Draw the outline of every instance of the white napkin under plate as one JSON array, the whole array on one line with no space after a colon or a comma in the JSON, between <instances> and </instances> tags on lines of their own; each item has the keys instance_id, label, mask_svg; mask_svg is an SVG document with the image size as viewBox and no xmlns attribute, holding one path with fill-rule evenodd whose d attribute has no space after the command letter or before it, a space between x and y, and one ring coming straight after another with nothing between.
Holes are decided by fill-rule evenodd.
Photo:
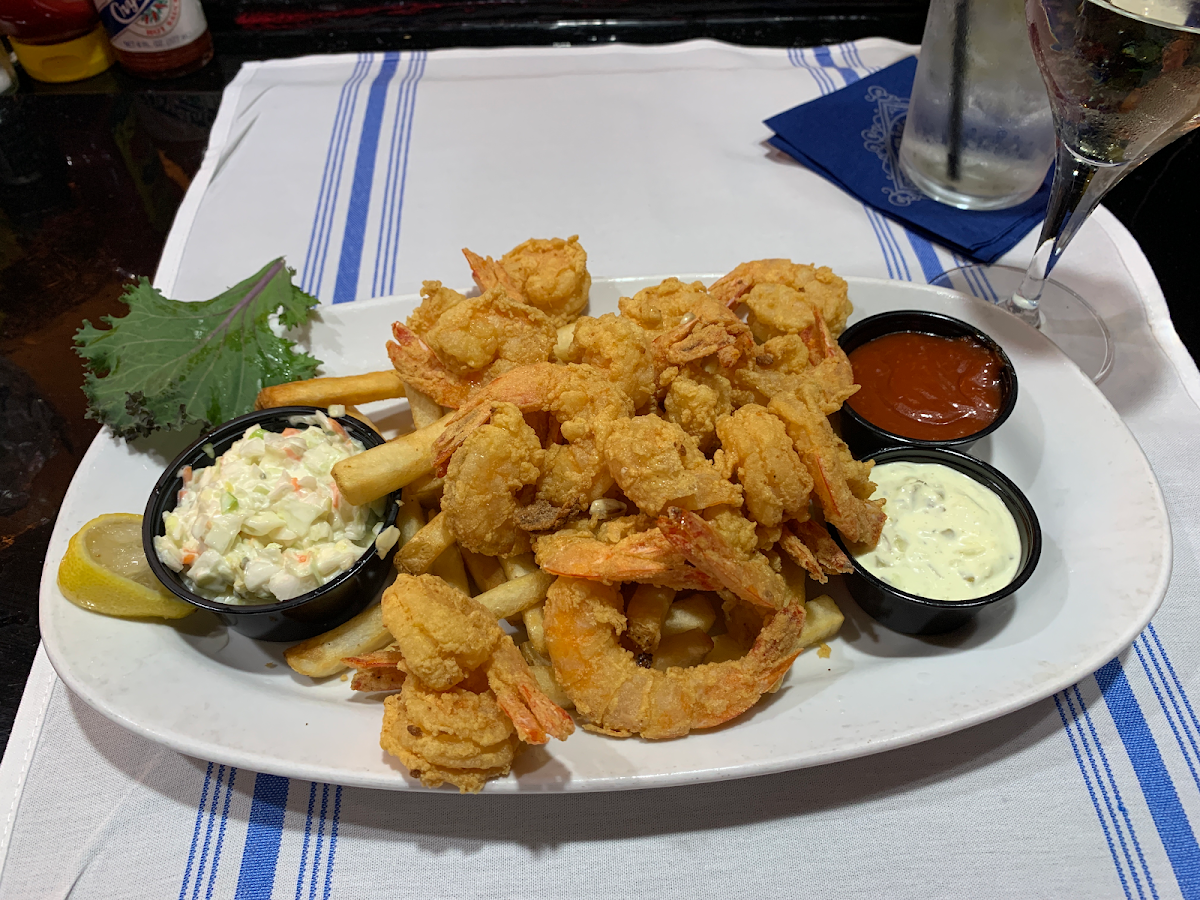
<instances>
[{"instance_id":1,"label":"white napkin under plate","mask_svg":"<svg viewBox=\"0 0 1200 900\"><path fill-rule=\"evenodd\" d=\"M1117 366L1102 388L1148 455L1167 499L1174 539L1174 579L1155 622L1115 662L1051 698L969 730L895 751L792 773L658 790L576 795L478 795L372 791L254 773L180 755L103 718L66 690L40 650L0 770L0 900L158 898L437 898L695 897L1156 898L1200 896L1200 726L1191 697L1200 698L1200 534L1193 461L1200 431L1200 375L1172 329L1162 294L1136 242L1102 209L1085 224L1055 274L1095 302L1117 339ZM180 299L205 299L279 254L297 268L300 284L329 304L415 290L424 278L469 285L461 246L496 255L531 236L581 234L594 275L645 275L726 270L744 260L778 255L828 265L841 274L925 281L958 261L767 146L763 120L913 53L912 46L876 39L838 46L793 50L734 47L701 40L672 46L469 50L319 57L247 65L227 90L206 159L178 214L155 281ZM1023 265L1033 246L1027 237L1003 261Z\"/></svg>"}]
</instances>

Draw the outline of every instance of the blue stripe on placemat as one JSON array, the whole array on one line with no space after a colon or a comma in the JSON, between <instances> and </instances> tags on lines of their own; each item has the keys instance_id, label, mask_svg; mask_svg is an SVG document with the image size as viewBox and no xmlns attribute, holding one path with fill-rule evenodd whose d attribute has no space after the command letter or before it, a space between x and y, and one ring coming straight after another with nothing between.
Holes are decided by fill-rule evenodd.
<instances>
[{"instance_id":1,"label":"blue stripe on placemat","mask_svg":"<svg viewBox=\"0 0 1200 900\"><path fill-rule=\"evenodd\" d=\"M197 900L201 887L204 882L209 853L212 839L212 835L216 820L216 811L223 792L226 767L222 765L218 767L213 791L211 797L211 804L207 812L207 823L203 842L194 880L192 886L191 899Z\"/></svg>"},{"instance_id":2,"label":"blue stripe on placemat","mask_svg":"<svg viewBox=\"0 0 1200 900\"><path fill-rule=\"evenodd\" d=\"M1200 780L1193 759L1197 752L1195 736L1182 712L1179 699L1172 686L1167 680L1161 664L1145 632L1134 641L1133 648L1139 660L1174 736L1177 744L1191 774L1193 783L1200 787Z\"/></svg>"},{"instance_id":3,"label":"blue stripe on placemat","mask_svg":"<svg viewBox=\"0 0 1200 900\"><path fill-rule=\"evenodd\" d=\"M1072 749L1106 841L1121 884L1127 898L1131 898L1129 887L1104 811L1097 796L1097 792L1072 729L1071 723L1075 716L1073 706L1071 710L1072 720L1068 719L1063 703L1066 702L1070 707L1070 698L1064 690L1061 696L1056 694L1053 698Z\"/></svg>"},{"instance_id":4,"label":"blue stripe on placemat","mask_svg":"<svg viewBox=\"0 0 1200 900\"><path fill-rule=\"evenodd\" d=\"M413 112L415 108L416 82L414 82L410 97L406 132L404 136L403 155L400 172L399 189L399 195L396 205L396 228L395 235L391 242L392 252L388 275L388 293L395 291L396 263L398 256L398 245L400 234L400 217L406 190L406 177L409 151L411 147L411 137L414 118ZM427 53L419 53L420 61L420 68L416 77L417 82L423 76L427 59Z\"/></svg>"},{"instance_id":5,"label":"blue stripe on placemat","mask_svg":"<svg viewBox=\"0 0 1200 900\"><path fill-rule=\"evenodd\" d=\"M384 238L390 238L393 225L393 212L391 200L397 176L398 145L400 137L404 131L404 122L407 112L407 93L417 61L417 54L412 54L409 58L407 71L401 80L396 106L396 112L393 118L384 182L383 198L373 271L371 296L379 296L389 242Z\"/></svg>"},{"instance_id":6,"label":"blue stripe on placemat","mask_svg":"<svg viewBox=\"0 0 1200 900\"><path fill-rule=\"evenodd\" d=\"M830 48L827 46L821 46L814 49L814 56L820 66L826 68L832 68L839 72L842 76L844 81L847 85L859 80L861 76L851 68L841 66L834 62Z\"/></svg>"},{"instance_id":7,"label":"blue stripe on placemat","mask_svg":"<svg viewBox=\"0 0 1200 900\"><path fill-rule=\"evenodd\" d=\"M307 859L310 842L313 814L315 802L317 783L311 782L306 817L305 829L298 870L295 895L296 900L300 900L304 881L304 877L307 866Z\"/></svg>"},{"instance_id":8,"label":"blue stripe on placemat","mask_svg":"<svg viewBox=\"0 0 1200 900\"><path fill-rule=\"evenodd\" d=\"M945 267L938 257L932 242L905 228L905 234L921 268L926 282L931 282L945 271Z\"/></svg>"},{"instance_id":9,"label":"blue stripe on placemat","mask_svg":"<svg viewBox=\"0 0 1200 900\"><path fill-rule=\"evenodd\" d=\"M219 869L226 828L228 820L228 815L238 769L232 766L229 770L217 839L206 894L206 900L211 900Z\"/></svg>"},{"instance_id":10,"label":"blue stripe on placemat","mask_svg":"<svg viewBox=\"0 0 1200 900\"><path fill-rule=\"evenodd\" d=\"M1099 792L1103 806L1118 842L1121 855L1117 862L1120 870L1120 858L1124 859L1127 871L1139 898L1147 897L1134 858L1135 854L1145 873L1145 862L1126 807L1115 783L1107 757L1095 731L1089 712L1077 685L1062 691L1068 705L1080 744L1085 753L1091 777ZM1150 878L1152 896L1158 897Z\"/></svg>"},{"instance_id":11,"label":"blue stripe on placemat","mask_svg":"<svg viewBox=\"0 0 1200 900\"><path fill-rule=\"evenodd\" d=\"M259 773L256 778L246 837L234 900L269 900L272 893L281 844L288 791L290 782L284 777Z\"/></svg>"},{"instance_id":12,"label":"blue stripe on placemat","mask_svg":"<svg viewBox=\"0 0 1200 900\"><path fill-rule=\"evenodd\" d=\"M393 125L383 203L372 285L372 297L394 291L395 270L405 190L408 158L411 138L417 86L424 72L428 54L424 51L411 54L407 71L402 82L397 103L397 112Z\"/></svg>"},{"instance_id":13,"label":"blue stripe on placemat","mask_svg":"<svg viewBox=\"0 0 1200 900\"><path fill-rule=\"evenodd\" d=\"M788 59L794 67L805 69L811 75L822 95L828 94L836 88L831 75L821 67L810 64L805 57L803 49L797 48L788 49Z\"/></svg>"},{"instance_id":14,"label":"blue stripe on placemat","mask_svg":"<svg viewBox=\"0 0 1200 900\"><path fill-rule=\"evenodd\" d=\"M340 93L332 127L306 254L301 286L307 293L318 294L323 280L326 255L332 228L332 218L338 195L345 152L357 102L358 88L371 69L371 56L361 53L351 75L344 84Z\"/></svg>"},{"instance_id":15,"label":"blue stripe on placemat","mask_svg":"<svg viewBox=\"0 0 1200 900\"><path fill-rule=\"evenodd\" d=\"M397 70L400 56L398 52L384 53L381 67L370 87L351 185L351 193L345 222L333 297L334 304L352 301L356 298L365 233L382 121L388 87Z\"/></svg>"},{"instance_id":16,"label":"blue stripe on placemat","mask_svg":"<svg viewBox=\"0 0 1200 900\"><path fill-rule=\"evenodd\" d=\"M328 802L330 785L324 782L322 789L320 816L317 831L317 838L314 850L309 889L308 900L315 900L316 892L322 865L322 855L325 839L325 829L327 821Z\"/></svg>"},{"instance_id":17,"label":"blue stripe on placemat","mask_svg":"<svg viewBox=\"0 0 1200 900\"><path fill-rule=\"evenodd\" d=\"M324 885L323 900L329 900L331 895L332 879L340 816L340 807L342 795L342 786L338 785L335 791L334 812L331 826L329 850Z\"/></svg>"},{"instance_id":18,"label":"blue stripe on placemat","mask_svg":"<svg viewBox=\"0 0 1200 900\"><path fill-rule=\"evenodd\" d=\"M1183 686L1158 635L1152 622L1142 634L1148 648L1153 645L1161 659L1169 679L1164 677L1164 684L1168 684L1168 689L1173 695L1177 695L1182 702L1187 713L1186 718L1180 712L1180 721L1194 753L1200 760L1200 749L1197 745L1197 735L1200 731L1200 723ZM1200 788L1200 779L1196 784ZM1192 775L1195 779L1195 769Z\"/></svg>"},{"instance_id":19,"label":"blue stripe on placemat","mask_svg":"<svg viewBox=\"0 0 1200 900\"><path fill-rule=\"evenodd\" d=\"M1200 898L1200 848L1150 729L1118 659L1114 659L1097 671L1095 676L1126 749L1184 898Z\"/></svg>"},{"instance_id":20,"label":"blue stripe on placemat","mask_svg":"<svg viewBox=\"0 0 1200 900\"><path fill-rule=\"evenodd\" d=\"M194 829L179 895L179 900L184 899L192 877L192 868L196 855L196 851L200 833L204 810L207 804L208 794L210 788L214 764L210 762L207 766L200 799L198 805Z\"/></svg>"},{"instance_id":21,"label":"blue stripe on placemat","mask_svg":"<svg viewBox=\"0 0 1200 900\"><path fill-rule=\"evenodd\" d=\"M1068 692L1072 692L1079 707L1083 723L1079 726L1082 735L1084 724L1087 728L1087 735L1095 746L1095 756L1103 770L1102 786L1106 792L1111 794L1115 810L1120 813L1120 819L1116 821L1116 812L1113 820L1118 822L1118 830L1122 824L1129 835L1129 840L1152 897L1157 898L1158 894L1141 847L1129 810L1124 801L1107 756L1094 724L1091 713L1084 700L1078 684L1069 687ZM1135 885L1138 889L1139 896L1144 896L1137 874L1138 870L1133 868L1133 860L1129 859Z\"/></svg>"}]
</instances>

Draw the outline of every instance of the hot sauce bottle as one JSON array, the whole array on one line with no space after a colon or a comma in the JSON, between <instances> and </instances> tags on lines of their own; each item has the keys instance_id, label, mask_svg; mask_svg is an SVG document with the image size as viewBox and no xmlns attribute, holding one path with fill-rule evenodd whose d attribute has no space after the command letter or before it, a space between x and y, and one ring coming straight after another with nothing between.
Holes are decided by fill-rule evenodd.
<instances>
[{"instance_id":1,"label":"hot sauce bottle","mask_svg":"<svg viewBox=\"0 0 1200 900\"><path fill-rule=\"evenodd\" d=\"M90 0L0 0L0 34L7 35L18 58L27 73L36 80L48 82L65 82L85 79L106 70L113 62L113 53Z\"/></svg>"},{"instance_id":2,"label":"hot sauce bottle","mask_svg":"<svg viewBox=\"0 0 1200 900\"><path fill-rule=\"evenodd\" d=\"M130 73L145 78L169 78L184 75L200 69L213 58L212 40L199 0L93 0L104 24L118 62Z\"/></svg>"}]
</instances>

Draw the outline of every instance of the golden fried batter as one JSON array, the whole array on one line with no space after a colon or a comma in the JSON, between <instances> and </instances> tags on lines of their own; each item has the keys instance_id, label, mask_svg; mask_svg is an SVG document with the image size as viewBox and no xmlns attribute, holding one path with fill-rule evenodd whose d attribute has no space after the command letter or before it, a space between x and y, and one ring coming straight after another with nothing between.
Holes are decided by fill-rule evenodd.
<instances>
[{"instance_id":1,"label":"golden fried batter","mask_svg":"<svg viewBox=\"0 0 1200 900\"><path fill-rule=\"evenodd\" d=\"M782 422L760 405L746 405L717 423L716 429L725 452L723 473L727 478L735 476L744 489L747 512L754 521L766 526L777 526L787 519L807 519L809 500L813 482Z\"/></svg>"},{"instance_id":2,"label":"golden fried batter","mask_svg":"<svg viewBox=\"0 0 1200 900\"><path fill-rule=\"evenodd\" d=\"M477 381L486 381L516 366L548 360L555 344L556 331L545 314L534 308L509 298L503 288L497 287L478 297L463 300L445 311L424 335L426 342L451 369L464 376L475 376Z\"/></svg>"},{"instance_id":3,"label":"golden fried batter","mask_svg":"<svg viewBox=\"0 0 1200 900\"><path fill-rule=\"evenodd\" d=\"M427 787L438 787L445 783L453 784L463 793L480 791L488 779L508 775L520 742L512 723L489 692L477 693L460 687L439 692L421 685L414 679L408 678L399 693L385 698L380 742L382 749L396 757Z\"/></svg>"},{"instance_id":4,"label":"golden fried batter","mask_svg":"<svg viewBox=\"0 0 1200 900\"><path fill-rule=\"evenodd\" d=\"M625 495L647 515L656 515L669 503L689 509L701 509L720 504L742 505L742 488L729 482L701 452L697 441L676 425L653 415L615 420L610 426L603 450L610 472Z\"/></svg>"},{"instance_id":5,"label":"golden fried batter","mask_svg":"<svg viewBox=\"0 0 1200 900\"><path fill-rule=\"evenodd\" d=\"M469 433L449 463L443 492L442 507L456 538L462 546L474 552L492 556L509 556L530 551L528 536L513 517L519 505L517 494L524 486L535 484L540 477L545 454L535 432L525 422L520 410L512 403L494 403L489 423L476 428Z\"/></svg>"},{"instance_id":6,"label":"golden fried batter","mask_svg":"<svg viewBox=\"0 0 1200 900\"><path fill-rule=\"evenodd\" d=\"M652 335L630 318L609 313L597 318L581 317L576 323L571 345L567 355L567 361L590 364L606 374L633 401L635 409L641 411L655 396L655 369L650 349Z\"/></svg>"},{"instance_id":7,"label":"golden fried batter","mask_svg":"<svg viewBox=\"0 0 1200 900\"><path fill-rule=\"evenodd\" d=\"M560 238L528 240L508 252L498 261L464 250L476 281L482 290L486 291L498 285L503 286L513 298L537 308L547 315L556 328L571 322L586 306L592 278L586 269L587 255L576 235L565 240Z\"/></svg>"},{"instance_id":8,"label":"golden fried batter","mask_svg":"<svg viewBox=\"0 0 1200 900\"><path fill-rule=\"evenodd\" d=\"M848 298L846 282L826 267L796 264L786 259L765 259L740 264L710 287L710 293L721 302L734 302L746 299L745 288L750 285L753 294L753 288L763 284L784 285L800 293L804 301L822 315L835 336L843 331L853 307Z\"/></svg>"}]
</instances>

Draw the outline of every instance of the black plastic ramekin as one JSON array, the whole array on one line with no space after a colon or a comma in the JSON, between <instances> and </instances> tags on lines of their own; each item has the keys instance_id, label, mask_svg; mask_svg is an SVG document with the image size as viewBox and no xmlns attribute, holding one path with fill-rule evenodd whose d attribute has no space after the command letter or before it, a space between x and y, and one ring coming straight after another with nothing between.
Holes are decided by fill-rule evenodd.
<instances>
[{"instance_id":1,"label":"black plastic ramekin","mask_svg":"<svg viewBox=\"0 0 1200 900\"><path fill-rule=\"evenodd\" d=\"M152 570L165 587L181 599L197 607L214 612L226 626L249 637L267 641L293 641L319 634L347 621L380 594L388 577L390 553L381 556L373 544L352 566L321 587L289 600L266 604L238 605L209 600L187 589L181 576L160 562L154 548L154 538L165 532L163 514L175 507L183 483L179 473L186 465L195 470L209 466L254 424L276 433L295 425L295 416L310 416L323 409L307 406L294 406L256 411L232 420L203 435L171 462L153 489L145 509L142 535L144 552ZM366 448L382 444L385 440L358 419L340 416L337 421ZM385 510L383 528L394 525L399 507L397 495L390 496ZM212 457L205 448L211 444Z\"/></svg>"},{"instance_id":2,"label":"black plastic ramekin","mask_svg":"<svg viewBox=\"0 0 1200 900\"><path fill-rule=\"evenodd\" d=\"M999 344L987 334L963 321L943 314L919 310L903 310L876 314L853 324L839 338L840 347L847 353L877 338L894 333L918 333L950 338L969 337L998 355L1003 365L1000 382L1001 400L999 411L994 421L980 430L962 437L944 440L924 440L901 436L875 425L854 410L850 400L842 406L840 416L842 437L856 458L885 447L948 447L964 451L979 440L997 430L1007 419L1016 405L1018 388L1015 368Z\"/></svg>"},{"instance_id":3,"label":"black plastic ramekin","mask_svg":"<svg viewBox=\"0 0 1200 900\"><path fill-rule=\"evenodd\" d=\"M850 594L864 611L889 629L906 634L927 635L949 632L964 626L983 608L1008 599L1030 578L1041 554L1042 534L1034 509L1022 491L1009 479L993 467L977 459L951 449L902 447L879 451L867 457L879 464L898 461L941 464L961 472L989 489L1000 498L1014 518L1020 540L1020 561L1015 578L1002 589L978 598L960 601L934 600L907 593L889 585L866 570L853 556L852 550L834 529L831 533L850 559L855 571L845 577Z\"/></svg>"}]
</instances>

